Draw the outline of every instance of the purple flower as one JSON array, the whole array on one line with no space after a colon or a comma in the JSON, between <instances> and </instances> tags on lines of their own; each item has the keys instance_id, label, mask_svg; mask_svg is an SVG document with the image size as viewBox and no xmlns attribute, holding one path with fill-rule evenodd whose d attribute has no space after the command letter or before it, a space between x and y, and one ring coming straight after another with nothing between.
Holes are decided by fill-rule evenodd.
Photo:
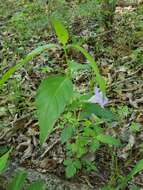
<instances>
[{"instance_id":1,"label":"purple flower","mask_svg":"<svg viewBox=\"0 0 143 190\"><path fill-rule=\"evenodd\" d=\"M88 102L92 103L96 103L100 105L102 107L104 107L108 102L108 101L107 97L103 95L103 94L100 90L99 88L95 87L94 94L95 95L91 97L88 101Z\"/></svg>"}]
</instances>

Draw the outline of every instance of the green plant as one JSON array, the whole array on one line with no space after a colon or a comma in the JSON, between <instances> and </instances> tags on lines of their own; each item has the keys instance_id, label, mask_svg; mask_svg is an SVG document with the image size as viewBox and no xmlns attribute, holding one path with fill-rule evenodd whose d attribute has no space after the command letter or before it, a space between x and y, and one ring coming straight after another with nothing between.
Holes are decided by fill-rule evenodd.
<instances>
[{"instance_id":1,"label":"green plant","mask_svg":"<svg viewBox=\"0 0 143 190\"><path fill-rule=\"evenodd\" d=\"M27 172L23 170L19 170L18 172L17 170L14 176L9 183L7 187L7 190L20 190L22 189L24 184L27 177ZM30 184L27 188L27 190L45 190L45 184L43 180L38 180Z\"/></svg>"},{"instance_id":2,"label":"green plant","mask_svg":"<svg viewBox=\"0 0 143 190\"><path fill-rule=\"evenodd\" d=\"M101 2L98 0L92 0L88 1L82 2L78 4L76 4L75 10L74 8L74 13L75 17L84 18L85 16L85 19L84 20L93 18L96 19L98 18L100 10L100 6Z\"/></svg>"},{"instance_id":3,"label":"green plant","mask_svg":"<svg viewBox=\"0 0 143 190\"><path fill-rule=\"evenodd\" d=\"M70 159L66 159L64 162L64 164L66 168L66 176L69 177L69 178L74 176L77 172L77 170L81 169L81 163L78 159L74 160Z\"/></svg>"},{"instance_id":4,"label":"green plant","mask_svg":"<svg viewBox=\"0 0 143 190\"><path fill-rule=\"evenodd\" d=\"M141 129L141 125L138 123L132 122L130 126L130 130L133 132L139 132Z\"/></svg>"},{"instance_id":5,"label":"green plant","mask_svg":"<svg viewBox=\"0 0 143 190\"><path fill-rule=\"evenodd\" d=\"M0 158L0 173L3 172L7 165L7 160L8 162L9 155L11 151L11 148L9 151L2 156Z\"/></svg>"},{"instance_id":6,"label":"green plant","mask_svg":"<svg viewBox=\"0 0 143 190\"><path fill-rule=\"evenodd\" d=\"M117 112L118 116L122 119L128 116L131 110L130 110L128 106L119 106L117 110Z\"/></svg>"},{"instance_id":7,"label":"green plant","mask_svg":"<svg viewBox=\"0 0 143 190\"><path fill-rule=\"evenodd\" d=\"M67 44L69 37L68 31L66 29L58 20L54 19L53 18L52 22L59 41L62 45L62 49L64 50L67 66L68 66L67 71L65 76L53 76L43 81L39 89L36 103L37 102L39 122L41 127L40 131L41 131L40 141L43 143L45 139L50 133L53 129L53 126L56 121L64 110L65 106L70 103L74 94L73 91L73 85L71 79L71 71L70 60L68 59L67 50L68 48L72 48L76 49L84 54L84 55L89 61L96 75L96 80L99 85L101 90L105 93L105 83L99 72L98 66L94 60L86 50L76 44L68 45ZM49 118L48 120L46 119Z\"/></svg>"},{"instance_id":8,"label":"green plant","mask_svg":"<svg viewBox=\"0 0 143 190\"><path fill-rule=\"evenodd\" d=\"M106 135L106 129L102 128L102 124L103 125L108 122L110 123L116 120L116 118L114 114L109 110L104 108L102 108L96 104L87 103L83 103L83 99L84 101L89 98L85 96L84 97L80 97L78 101L78 99L76 99L76 103L73 102L70 106L70 108L67 107L68 113L65 113L62 118L62 123L61 121L60 126L62 126L61 142L66 144L66 159L64 163L64 164L66 168L66 175L67 177L71 177L82 168L84 168L88 171L96 170L96 165L95 160L88 160L88 155L92 154L94 155L96 151L104 145L104 144L109 146L110 147L114 146L116 147L120 145L120 141L110 135ZM80 114L76 114L78 113L78 109L81 109ZM79 164L77 167L76 162L77 160ZM73 111L68 111L71 109Z\"/></svg>"},{"instance_id":9,"label":"green plant","mask_svg":"<svg viewBox=\"0 0 143 190\"><path fill-rule=\"evenodd\" d=\"M115 13L116 6L117 0L102 0L102 11L101 9L102 16L101 14L103 21L103 25L104 23L105 30L107 30L111 29L112 25L114 20L113 20Z\"/></svg>"},{"instance_id":10,"label":"green plant","mask_svg":"<svg viewBox=\"0 0 143 190\"><path fill-rule=\"evenodd\" d=\"M110 175L109 183L104 189L140 189L130 182L134 175L142 170L142 160L132 173L126 176L122 176L125 169L121 165L123 160L117 158L128 155L128 159L125 158L124 166L129 165L134 158L132 153L136 152L136 161L140 156L140 144L138 149L138 140L142 130L140 124L135 122L141 121L138 111L134 115L130 112L132 108L125 106L118 107L114 114L107 108L102 107L97 104L87 102L91 99L94 100L95 96L91 98L94 85L99 85L105 98L105 85L99 84L102 78L98 74L98 68L94 64L94 60L90 58L78 44L88 44L87 48L93 48L99 49L100 53L104 51L116 61L110 71L115 69L114 66L120 63L120 59L132 68L138 63L142 63L142 48L138 48L142 41L142 13L138 14L136 10L121 14L116 12L113 28L112 27L115 8L115 0L92 0L88 1L84 0L77 1L53 0L22 1L21 6L18 7L18 12L11 8L13 3L14 5L18 2L14 0L12 4L9 0L10 6L7 7L6 1L2 0L2 6L5 6L7 10L0 13L2 17L2 23L9 18L8 24L10 28L6 29L2 26L2 37L6 38L6 42L2 42L4 55L5 59L1 65L2 74L4 66L6 69L10 59L12 58L11 63L25 53L23 40L31 41L30 47L42 39L48 41L51 34L48 29L52 22L57 34L60 45L54 44L46 45L35 50L22 60L8 72L4 76L1 81L2 86L13 73L27 62L36 56L40 55L44 50L47 55L47 49L56 47L60 49L64 64L58 75L51 75L58 72L51 65L41 69L45 76L48 72L48 78L41 83L37 95L38 114L40 123L40 138L41 144L48 136L52 132L58 128L58 132L61 131L61 143L66 149L66 155L64 163L67 177L72 177L78 172L83 174L86 168L86 176L89 171L94 170L94 175L98 170L98 160L99 162L99 170L101 166L97 156L101 154L101 160L103 160L102 155L104 151L108 152L107 158L112 159L106 162ZM75 85L74 81L79 72L83 72L84 68L91 72L91 78L86 82L90 82L89 89L85 88L86 98L80 93L75 90L80 86ZM13 79L8 87L9 92L13 87L13 96L15 107L19 102L21 93L25 86L21 85L17 85L17 72ZM74 57L74 53L69 51L70 48L75 48L84 54L93 65L89 64L82 64L68 58ZM77 36L73 38L73 44L68 44L68 40L71 43L68 32L56 19L50 21L51 15L59 19L69 27L73 33L83 33L82 37ZM107 29L113 31L112 35L114 49L112 45L104 49L107 42L103 43L104 39L103 36L110 36L108 31L104 33L103 28L98 25L102 24ZM24 181L23 174L19 174L17 179L12 183L21 185ZM134 147L127 152L121 154L131 142L135 143ZM117 136L121 134L122 141L126 147L116 148L121 144ZM123 74L123 77L131 74L136 75L136 73L129 70ZM1 161L0 167L3 171L6 161ZM101 10L102 2L108 6ZM115 87L118 79L118 75L117 71L115 79ZM133 118L137 116L137 121L135 120L129 125ZM49 65L52 55L46 61ZM103 64L106 70L110 65ZM6 112L4 106L2 106L1 111ZM2 150L0 155L3 155L6 149ZM129 64L131 58L134 64ZM34 185L29 189L36 189ZM108 69L104 72L107 76ZM122 93L119 86L119 94ZM13 185L10 189L17 187ZM139 67L138 74L141 74ZM98 56L97 51L93 51ZM22 99L23 105L26 103ZM119 80L122 78L119 74ZM118 94L118 85L116 91ZM55 54L59 53L54 50ZM33 64L31 64L31 72ZM96 84L95 83L95 75L96 77ZM104 60L104 53L102 57ZM9 8L11 9L8 14ZM6 57L5 50L7 51Z\"/></svg>"},{"instance_id":11,"label":"green plant","mask_svg":"<svg viewBox=\"0 0 143 190\"><path fill-rule=\"evenodd\" d=\"M131 55L130 55L133 60L134 61L138 63L139 64L143 64L143 49L141 48L137 48L137 49L132 51Z\"/></svg>"},{"instance_id":12,"label":"green plant","mask_svg":"<svg viewBox=\"0 0 143 190\"><path fill-rule=\"evenodd\" d=\"M100 125L105 122L110 122L115 120L117 118L108 110L94 103L98 103L104 106L103 101L105 99L105 95L106 87L104 78L100 74L99 69L96 63L93 58L85 49L81 47L77 44L68 44L69 36L67 29L60 22L54 18L52 22L60 44L49 44L39 47L35 50L30 53L23 59L18 62L15 66L11 68L5 73L0 81L1 86L7 81L10 76L22 66L27 63L33 58L49 48L58 48L64 51L65 56L65 60L67 64L67 68L65 74L63 75L50 76L42 81L38 90L36 100L36 104L38 111L38 117L40 128L40 142L42 145L49 135L53 130L54 125L59 118L62 113L66 110L68 118L68 126L63 128L61 139L61 143L66 143L67 151L67 158L64 163L66 167L66 173L68 177L72 177L83 165L88 170L92 170L96 169L95 164L86 160L82 158L90 152L96 152L101 144L107 144L110 146L116 146L120 145L120 141L117 139L109 135L106 135L105 132ZM76 62L69 60L68 55L68 50L71 48L75 49L79 51L85 56L94 72L92 80L99 85L101 92L96 87L95 94L92 98L93 103L87 103L90 97L90 92L85 98L75 91L73 81L72 83L73 70L83 69L83 66L81 65L76 66ZM77 115L78 109L82 109L79 115ZM68 114L71 109L71 116ZM70 138L72 140L70 143Z\"/></svg>"},{"instance_id":13,"label":"green plant","mask_svg":"<svg viewBox=\"0 0 143 190\"><path fill-rule=\"evenodd\" d=\"M14 176L9 182L6 188L8 190L21 190L27 177L27 172L23 170L19 170L18 172L17 170ZM0 174L3 173L7 166L7 162L8 162L9 155L12 149L9 150L9 151L4 154L4 155L0 157ZM34 182L28 186L27 190L44 190L45 188L45 184L43 180L39 180L35 182Z\"/></svg>"},{"instance_id":14,"label":"green plant","mask_svg":"<svg viewBox=\"0 0 143 190\"><path fill-rule=\"evenodd\" d=\"M9 183L7 189L10 190L18 190L22 189L22 187L27 176L27 173L25 171L21 170L22 171L17 171L17 172L10 182Z\"/></svg>"},{"instance_id":15,"label":"green plant","mask_svg":"<svg viewBox=\"0 0 143 190\"><path fill-rule=\"evenodd\" d=\"M138 161L137 163L131 171L126 177L123 177L123 178L120 185L119 185L118 189L124 189L127 185L128 182L138 173L142 170L143 170L143 160Z\"/></svg>"},{"instance_id":16,"label":"green plant","mask_svg":"<svg viewBox=\"0 0 143 190\"><path fill-rule=\"evenodd\" d=\"M25 41L31 39L33 35L36 35L41 31L45 29L48 29L49 25L49 19L46 12L46 8L44 4L39 1L35 2L27 2L26 4L22 3L24 4L21 3L21 10L17 12L12 16L8 25L9 29L13 32L14 31L17 35L17 36L21 41Z\"/></svg>"},{"instance_id":17,"label":"green plant","mask_svg":"<svg viewBox=\"0 0 143 190\"><path fill-rule=\"evenodd\" d=\"M130 172L127 176L118 176L117 180L115 181L117 182L116 187L113 187L112 185L108 185L105 187L101 189L103 190L111 190L109 189L113 190L111 189L118 190L124 190L127 186L128 188L128 182L132 180L133 177L141 171L143 170L143 160L139 160L141 161L138 161ZM140 189L136 186L133 187L129 189Z\"/></svg>"},{"instance_id":18,"label":"green plant","mask_svg":"<svg viewBox=\"0 0 143 190\"><path fill-rule=\"evenodd\" d=\"M67 154L64 164L66 167L66 173L67 177L72 177L76 172L82 168L82 166L88 170L86 171L89 171L96 170L96 166L94 160L88 160L87 155L91 153L92 154L94 154L103 144L107 144L109 146L118 146L120 145L120 141L110 135L105 135L105 130L101 127L102 125L105 121L101 119L90 113L90 119L87 119L82 117L82 120L78 119L78 123L77 121L76 124L71 126L69 122L66 123L67 127L63 129L62 136L62 142L66 142ZM81 164L76 165L76 161ZM93 120L92 116L93 117L95 118Z\"/></svg>"},{"instance_id":19,"label":"green plant","mask_svg":"<svg viewBox=\"0 0 143 190\"><path fill-rule=\"evenodd\" d=\"M48 77L47 79L43 80L39 88L36 100L36 104L38 109L38 116L40 128L40 140L41 144L45 141L47 137L53 129L53 127L56 121L59 117L62 112L63 112L66 105L69 104L73 96L73 85L71 79L71 75L70 66L69 66L65 75L61 76L59 76L61 75ZM82 53L87 59L91 64L91 66L96 76L95 78L97 83L102 91L105 95L105 81L101 75L100 75L98 67L92 56L84 49L76 44L67 44L69 37L68 31L66 29L58 20L54 19L52 21L58 38L60 43L61 43L60 49L63 49L65 54L67 65L69 64L69 60L67 54L67 49L72 48L76 49ZM59 45L53 44L47 44L49 45L42 46L33 51L29 54L17 64L5 73L0 81L0 86L4 84L13 73L17 70L23 65L30 61L33 58L49 48L58 47L59 47Z\"/></svg>"}]
</instances>

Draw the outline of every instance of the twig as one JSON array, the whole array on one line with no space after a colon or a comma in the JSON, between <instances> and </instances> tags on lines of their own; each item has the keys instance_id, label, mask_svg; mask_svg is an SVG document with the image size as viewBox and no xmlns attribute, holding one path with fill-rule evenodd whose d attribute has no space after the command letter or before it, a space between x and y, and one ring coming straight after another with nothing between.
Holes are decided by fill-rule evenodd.
<instances>
[{"instance_id":1,"label":"twig","mask_svg":"<svg viewBox=\"0 0 143 190\"><path fill-rule=\"evenodd\" d=\"M42 158L55 146L59 141L60 143L60 139L57 139L52 145L48 147L40 157L41 158Z\"/></svg>"}]
</instances>

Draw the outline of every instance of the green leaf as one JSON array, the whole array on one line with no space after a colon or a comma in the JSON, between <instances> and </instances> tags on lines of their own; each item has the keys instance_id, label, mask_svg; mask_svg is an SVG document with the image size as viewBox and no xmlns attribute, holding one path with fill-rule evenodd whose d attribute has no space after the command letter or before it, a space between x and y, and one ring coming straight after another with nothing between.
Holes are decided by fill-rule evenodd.
<instances>
[{"instance_id":1,"label":"green leaf","mask_svg":"<svg viewBox=\"0 0 143 190\"><path fill-rule=\"evenodd\" d=\"M101 91L105 94L106 88L106 83L104 79L100 74L98 66L93 57L83 48L76 44L71 44L73 45L68 45L68 48L72 48L76 49L82 53L90 63L96 76L96 81L99 86Z\"/></svg>"},{"instance_id":2,"label":"green leaf","mask_svg":"<svg viewBox=\"0 0 143 190\"><path fill-rule=\"evenodd\" d=\"M15 73L18 69L30 61L36 56L37 56L44 51L48 49L58 47L58 45L54 44L46 44L48 45L41 46L37 48L30 53L23 59L20 60L16 65L12 67L4 74L0 80L0 87Z\"/></svg>"},{"instance_id":3,"label":"green leaf","mask_svg":"<svg viewBox=\"0 0 143 190\"><path fill-rule=\"evenodd\" d=\"M9 182L7 190L21 190L27 176L27 172L24 171L24 170L20 170L17 172L16 173L14 177L10 183Z\"/></svg>"},{"instance_id":4,"label":"green leaf","mask_svg":"<svg viewBox=\"0 0 143 190\"><path fill-rule=\"evenodd\" d=\"M67 159L65 160L64 161L64 165L67 166L72 164L73 160L71 159Z\"/></svg>"},{"instance_id":5,"label":"green leaf","mask_svg":"<svg viewBox=\"0 0 143 190\"><path fill-rule=\"evenodd\" d=\"M78 147L83 147L88 144L88 138L81 136L80 136L76 139L76 143Z\"/></svg>"},{"instance_id":6,"label":"green leaf","mask_svg":"<svg viewBox=\"0 0 143 190\"><path fill-rule=\"evenodd\" d=\"M91 138L94 134L93 129L92 129L88 126L89 127L84 127L83 132L84 130L83 135L85 137L90 137L91 135Z\"/></svg>"},{"instance_id":7,"label":"green leaf","mask_svg":"<svg viewBox=\"0 0 143 190\"><path fill-rule=\"evenodd\" d=\"M88 152L88 151L87 147L78 147L76 153L77 158L80 158Z\"/></svg>"},{"instance_id":8,"label":"green leaf","mask_svg":"<svg viewBox=\"0 0 143 190\"><path fill-rule=\"evenodd\" d=\"M132 179L134 175L135 175L141 171L143 170L143 159L141 160L137 163L133 169L127 176L126 180L128 181Z\"/></svg>"},{"instance_id":9,"label":"green leaf","mask_svg":"<svg viewBox=\"0 0 143 190\"><path fill-rule=\"evenodd\" d=\"M138 123L132 122L132 124L130 126L130 130L133 132L139 132L141 129L141 125Z\"/></svg>"},{"instance_id":10,"label":"green leaf","mask_svg":"<svg viewBox=\"0 0 143 190\"><path fill-rule=\"evenodd\" d=\"M80 70L83 70L88 69L89 70L90 69L90 65L88 64L83 64L77 63L77 62L73 60L69 60L68 63L70 70L73 76L74 76L74 73L76 73Z\"/></svg>"},{"instance_id":11,"label":"green leaf","mask_svg":"<svg viewBox=\"0 0 143 190\"><path fill-rule=\"evenodd\" d=\"M134 176L135 175L141 171L143 170L143 159L139 161L134 167L131 171L125 178L121 184L122 185L118 185L120 186L118 187L122 189L125 188L129 180L130 181Z\"/></svg>"},{"instance_id":12,"label":"green leaf","mask_svg":"<svg viewBox=\"0 0 143 190\"><path fill-rule=\"evenodd\" d=\"M6 145L2 145L4 146L0 146L0 156L1 156L6 153L9 149L10 148Z\"/></svg>"},{"instance_id":13,"label":"green leaf","mask_svg":"<svg viewBox=\"0 0 143 190\"><path fill-rule=\"evenodd\" d=\"M69 104L73 95L73 87L72 83L69 79L64 76L51 76L44 80L43 81L40 86L38 90L36 101L36 103L38 111L38 117L40 128L40 143L43 144L43 143L51 132L55 123L61 114L64 110L66 105Z\"/></svg>"},{"instance_id":14,"label":"green leaf","mask_svg":"<svg viewBox=\"0 0 143 190\"><path fill-rule=\"evenodd\" d=\"M81 163L80 160L76 159L73 163L74 165L77 169L81 169L82 165L81 167Z\"/></svg>"},{"instance_id":15,"label":"green leaf","mask_svg":"<svg viewBox=\"0 0 143 190\"><path fill-rule=\"evenodd\" d=\"M96 139L101 142L106 144L111 145L119 146L120 144L120 140L113 137L109 135L105 135L101 134L97 136Z\"/></svg>"},{"instance_id":16,"label":"green leaf","mask_svg":"<svg viewBox=\"0 0 143 190\"><path fill-rule=\"evenodd\" d=\"M105 108L102 108L100 105L96 104L88 103L84 103L83 106L83 112L81 113L81 117L84 118L90 118L92 115L93 114L100 118L101 118L108 121L113 121L117 120L116 115L112 113L109 109Z\"/></svg>"},{"instance_id":17,"label":"green leaf","mask_svg":"<svg viewBox=\"0 0 143 190\"><path fill-rule=\"evenodd\" d=\"M69 178L73 177L76 173L77 170L73 162L72 164L67 166L66 169L66 176Z\"/></svg>"},{"instance_id":18,"label":"green leaf","mask_svg":"<svg viewBox=\"0 0 143 190\"><path fill-rule=\"evenodd\" d=\"M62 144L63 144L68 141L71 137L73 133L73 127L72 126L68 126L67 128L66 126L62 132L61 136L61 140Z\"/></svg>"},{"instance_id":19,"label":"green leaf","mask_svg":"<svg viewBox=\"0 0 143 190\"><path fill-rule=\"evenodd\" d=\"M92 143L91 144L90 149L93 153L94 152L99 149L100 145L99 141L97 139L93 139Z\"/></svg>"},{"instance_id":20,"label":"green leaf","mask_svg":"<svg viewBox=\"0 0 143 190\"><path fill-rule=\"evenodd\" d=\"M98 125L91 125L94 129L95 134L98 135L104 132L103 128ZM95 136L94 135L94 137L95 137Z\"/></svg>"},{"instance_id":21,"label":"green leaf","mask_svg":"<svg viewBox=\"0 0 143 190\"><path fill-rule=\"evenodd\" d=\"M0 173L4 171L5 167L6 167L9 156L9 155L11 151L11 148L9 151L2 156L0 158Z\"/></svg>"},{"instance_id":22,"label":"green leaf","mask_svg":"<svg viewBox=\"0 0 143 190\"><path fill-rule=\"evenodd\" d=\"M37 181L32 183L28 188L27 190L45 190L46 189L44 180L37 180Z\"/></svg>"},{"instance_id":23,"label":"green leaf","mask_svg":"<svg viewBox=\"0 0 143 190\"><path fill-rule=\"evenodd\" d=\"M69 38L69 35L67 30L63 24L58 20L54 18L53 20L52 18L52 23L54 28L59 41L61 43L65 46Z\"/></svg>"}]
</instances>

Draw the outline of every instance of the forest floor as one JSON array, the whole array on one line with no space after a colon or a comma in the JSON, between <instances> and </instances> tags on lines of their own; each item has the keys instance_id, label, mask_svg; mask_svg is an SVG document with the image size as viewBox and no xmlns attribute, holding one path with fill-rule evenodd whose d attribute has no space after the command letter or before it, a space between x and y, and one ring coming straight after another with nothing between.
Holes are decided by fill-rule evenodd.
<instances>
[{"instance_id":1,"label":"forest floor","mask_svg":"<svg viewBox=\"0 0 143 190\"><path fill-rule=\"evenodd\" d=\"M56 50L44 53L31 61L30 63L24 66L12 76L8 82L0 90L0 154L3 154L9 147L14 146L11 156L12 164L15 164L15 169L19 167L23 167L30 170L48 175L51 174L62 180L58 183L67 183L63 188L57 185L52 186L51 190L57 189L57 190L69 188L75 185L74 189L98 189L106 184L110 181L113 185L115 178L111 179L112 173L116 172L120 175L126 176L137 161L143 158L143 76L143 7L118 7L116 13L111 31L105 33L102 29L98 30L98 25L92 17L84 20L77 18L68 26L71 36L71 41L77 41L93 55L98 64L102 74L107 80L108 85L107 92L107 96L109 100L109 107L118 112L121 121L117 123L109 131L119 137L122 141L124 146L115 151L118 159L118 168L113 167L111 152L105 145L96 152L94 160L97 166L98 170L89 172L82 170L75 176L71 179L66 179L63 161L65 158L65 147L60 142L60 137L61 129L57 129L50 136L42 148L40 148L38 137L39 137L39 130L34 101L37 89L42 78L48 76L49 70L53 73L63 73L65 67L63 54ZM12 66L14 65L22 58L38 46L56 41L55 35L49 26L46 7L39 7L27 1L1 0L0 3L0 77ZM86 71L80 74L76 79L76 83L80 91L86 91L88 80L90 76L90 72ZM135 185L143 189L143 174L141 171L128 185L128 190ZM69 52L69 56L76 59L80 63L87 63L82 55L74 52ZM108 40L107 36L112 36Z\"/></svg>"}]
</instances>

